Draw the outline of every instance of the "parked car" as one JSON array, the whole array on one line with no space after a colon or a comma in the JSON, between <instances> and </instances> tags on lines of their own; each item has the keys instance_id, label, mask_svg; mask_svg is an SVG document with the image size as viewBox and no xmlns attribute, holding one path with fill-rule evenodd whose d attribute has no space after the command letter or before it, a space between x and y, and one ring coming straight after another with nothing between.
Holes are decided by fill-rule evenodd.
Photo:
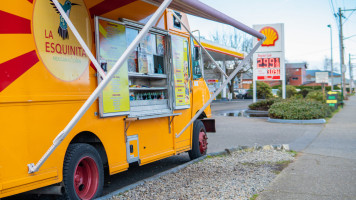
<instances>
[{"instance_id":1,"label":"parked car","mask_svg":"<svg viewBox=\"0 0 356 200\"><path fill-rule=\"evenodd\" d=\"M250 94L249 89L237 89L236 91L235 89L235 94L237 99L252 99L252 95Z\"/></svg>"}]
</instances>

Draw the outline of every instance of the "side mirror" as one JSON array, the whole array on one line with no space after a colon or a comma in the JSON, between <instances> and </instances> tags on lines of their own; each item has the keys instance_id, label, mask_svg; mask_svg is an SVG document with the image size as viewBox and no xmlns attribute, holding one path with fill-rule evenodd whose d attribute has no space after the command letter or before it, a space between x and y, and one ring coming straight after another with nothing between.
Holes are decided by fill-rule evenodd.
<instances>
[{"instance_id":1,"label":"side mirror","mask_svg":"<svg viewBox=\"0 0 356 200\"><path fill-rule=\"evenodd\" d=\"M100 60L100 64L102 69L103 69L104 72L107 72L107 61L105 60Z\"/></svg>"}]
</instances>

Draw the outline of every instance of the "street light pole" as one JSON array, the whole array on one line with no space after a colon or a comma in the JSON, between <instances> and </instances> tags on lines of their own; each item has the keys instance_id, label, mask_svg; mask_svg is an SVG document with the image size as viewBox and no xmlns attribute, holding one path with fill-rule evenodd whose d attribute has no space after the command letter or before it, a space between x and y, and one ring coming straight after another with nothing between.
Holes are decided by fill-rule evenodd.
<instances>
[{"instance_id":1,"label":"street light pole","mask_svg":"<svg viewBox=\"0 0 356 200\"><path fill-rule=\"evenodd\" d=\"M349 52L349 77L350 75L349 84L350 93L352 93L352 85L353 81L352 78L353 80L352 76L352 72L351 59L351 55Z\"/></svg>"},{"instance_id":2,"label":"street light pole","mask_svg":"<svg viewBox=\"0 0 356 200\"><path fill-rule=\"evenodd\" d=\"M334 69L333 71L333 54L332 39L332 28L330 24L326 26L330 28L330 33L331 49L331 62L330 60L331 64L331 71L330 69L331 73L331 91L335 90L334 89L333 73Z\"/></svg>"}]
</instances>

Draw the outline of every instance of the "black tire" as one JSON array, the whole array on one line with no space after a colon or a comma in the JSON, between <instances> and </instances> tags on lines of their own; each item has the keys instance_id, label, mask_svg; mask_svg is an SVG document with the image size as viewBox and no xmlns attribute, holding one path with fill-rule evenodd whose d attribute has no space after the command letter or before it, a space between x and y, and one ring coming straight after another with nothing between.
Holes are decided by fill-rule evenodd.
<instances>
[{"instance_id":1,"label":"black tire","mask_svg":"<svg viewBox=\"0 0 356 200\"><path fill-rule=\"evenodd\" d=\"M201 144L199 140L199 136L201 131L203 131L206 137L206 130L204 125L201 120L196 120L193 125L193 134L192 149L188 152L191 160L198 158L206 154L207 150L207 144L206 142L206 147L205 151L202 152L200 148ZM207 137L206 138L207 140Z\"/></svg>"},{"instance_id":2,"label":"black tire","mask_svg":"<svg viewBox=\"0 0 356 200\"><path fill-rule=\"evenodd\" d=\"M63 199L70 200L89 199L93 199L100 196L102 193L104 181L104 173L102 161L100 156L96 149L92 146L88 144L79 143L77 144L72 144L68 147L65 158L64 162L63 171L63 182L65 190L65 194L60 198ZM84 181L85 177L80 175L78 179L78 174L81 175L85 173L89 174L93 177L94 183L90 178L88 183ZM86 191L88 187L89 192Z\"/></svg>"}]
</instances>

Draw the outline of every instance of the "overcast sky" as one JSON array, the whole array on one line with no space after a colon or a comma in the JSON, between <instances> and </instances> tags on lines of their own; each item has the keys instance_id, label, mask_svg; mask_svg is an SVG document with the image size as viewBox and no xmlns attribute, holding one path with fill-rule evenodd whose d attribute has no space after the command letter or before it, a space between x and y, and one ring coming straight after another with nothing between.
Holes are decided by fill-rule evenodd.
<instances>
[{"instance_id":1,"label":"overcast sky","mask_svg":"<svg viewBox=\"0 0 356 200\"><path fill-rule=\"evenodd\" d=\"M340 58L339 47L338 29L336 19L333 15L332 6L337 13L339 6L342 9L356 9L356 0L267 0L200 0L204 3L222 12L251 27L255 24L263 24L284 23L285 31L285 51L286 59L290 62L300 62L304 61L308 62L310 69L323 69L323 65L325 57L330 58L330 30L327 25L332 24L333 44L333 51L334 63L339 63ZM224 30L231 31L231 27L223 25L207 20L203 20L200 18L190 17L190 25L192 30L199 29L202 35L209 38L216 30L222 31ZM343 26L345 38L356 34L356 12L343 12L345 18L342 20L345 22ZM349 53L354 54L355 61L353 60L356 66L356 36L351 38L344 40L345 50L345 63L349 63ZM340 67L338 64L334 69L338 72Z\"/></svg>"}]
</instances>

